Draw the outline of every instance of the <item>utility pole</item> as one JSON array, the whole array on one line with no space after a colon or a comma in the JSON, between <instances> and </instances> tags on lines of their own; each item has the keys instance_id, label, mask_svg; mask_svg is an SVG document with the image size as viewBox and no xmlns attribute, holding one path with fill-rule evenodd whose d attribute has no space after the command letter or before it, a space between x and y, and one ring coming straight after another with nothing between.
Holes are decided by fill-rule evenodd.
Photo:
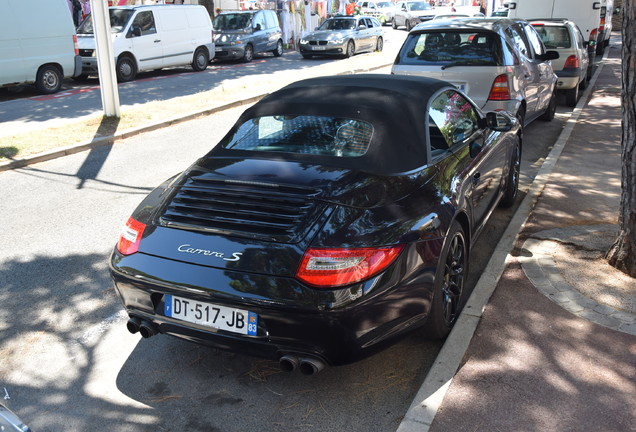
<instances>
[{"instance_id":1,"label":"utility pole","mask_svg":"<svg viewBox=\"0 0 636 432\"><path fill-rule=\"evenodd\" d=\"M110 18L106 0L90 0L91 12L95 41L99 80L101 97L105 116L110 117L120 117L120 106L114 60L114 54L112 46Z\"/></svg>"}]
</instances>

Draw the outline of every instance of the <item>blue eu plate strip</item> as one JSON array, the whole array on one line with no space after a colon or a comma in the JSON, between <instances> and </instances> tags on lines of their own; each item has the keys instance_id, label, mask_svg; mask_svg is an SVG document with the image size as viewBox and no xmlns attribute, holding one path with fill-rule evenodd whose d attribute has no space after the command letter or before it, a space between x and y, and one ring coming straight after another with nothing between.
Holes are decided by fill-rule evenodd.
<instances>
[{"instance_id":1,"label":"blue eu plate strip","mask_svg":"<svg viewBox=\"0 0 636 432\"><path fill-rule=\"evenodd\" d=\"M172 295L165 295L164 298L164 315L168 317L172 317L172 303L173 305L172 299Z\"/></svg>"},{"instance_id":2,"label":"blue eu plate strip","mask_svg":"<svg viewBox=\"0 0 636 432\"><path fill-rule=\"evenodd\" d=\"M258 316L257 314L252 312L248 312L248 335L252 336L256 336L257 335L258 325Z\"/></svg>"}]
</instances>

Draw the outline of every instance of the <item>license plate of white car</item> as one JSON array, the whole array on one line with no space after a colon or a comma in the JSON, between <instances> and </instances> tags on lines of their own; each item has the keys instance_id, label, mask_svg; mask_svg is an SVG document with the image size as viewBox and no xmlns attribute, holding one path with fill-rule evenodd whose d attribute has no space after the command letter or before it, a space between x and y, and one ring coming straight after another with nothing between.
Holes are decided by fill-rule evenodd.
<instances>
[{"instance_id":1,"label":"license plate of white car","mask_svg":"<svg viewBox=\"0 0 636 432\"><path fill-rule=\"evenodd\" d=\"M312 49L317 51L322 50L326 50L326 47L324 46L313 46Z\"/></svg>"},{"instance_id":2,"label":"license plate of white car","mask_svg":"<svg viewBox=\"0 0 636 432\"><path fill-rule=\"evenodd\" d=\"M165 302L164 311L165 316L213 328L246 335L256 336L258 325L258 315L252 312L209 303L201 302L172 295L164 295Z\"/></svg>"}]
</instances>

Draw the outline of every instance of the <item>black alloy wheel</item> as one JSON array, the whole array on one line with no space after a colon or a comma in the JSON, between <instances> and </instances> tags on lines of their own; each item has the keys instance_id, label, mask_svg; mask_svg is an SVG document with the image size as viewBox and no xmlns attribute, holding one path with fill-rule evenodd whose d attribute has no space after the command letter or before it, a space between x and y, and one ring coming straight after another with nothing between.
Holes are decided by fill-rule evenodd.
<instances>
[{"instance_id":1,"label":"black alloy wheel","mask_svg":"<svg viewBox=\"0 0 636 432\"><path fill-rule=\"evenodd\" d=\"M468 271L468 248L463 230L459 222L454 221L449 229L439 262L435 278L435 285L433 298L429 315L424 327L427 337L434 339L440 339L446 337L452 328L460 314L463 290Z\"/></svg>"},{"instance_id":2,"label":"black alloy wheel","mask_svg":"<svg viewBox=\"0 0 636 432\"><path fill-rule=\"evenodd\" d=\"M513 151L512 159L510 163L508 176L507 178L503 196L499 204L503 208L511 207L515 202L518 192L521 161L521 150L520 143L517 142Z\"/></svg>"}]
</instances>

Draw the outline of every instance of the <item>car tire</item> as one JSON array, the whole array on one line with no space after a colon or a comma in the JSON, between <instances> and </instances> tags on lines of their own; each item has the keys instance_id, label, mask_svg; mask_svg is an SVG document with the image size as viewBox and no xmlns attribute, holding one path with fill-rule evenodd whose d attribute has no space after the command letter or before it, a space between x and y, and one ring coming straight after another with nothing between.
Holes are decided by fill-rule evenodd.
<instances>
[{"instance_id":1,"label":"car tire","mask_svg":"<svg viewBox=\"0 0 636 432\"><path fill-rule=\"evenodd\" d=\"M38 92L42 94L52 94L58 92L62 85L63 78L62 73L58 67L53 65L43 65L38 71L36 77L35 86Z\"/></svg>"},{"instance_id":2,"label":"car tire","mask_svg":"<svg viewBox=\"0 0 636 432\"><path fill-rule=\"evenodd\" d=\"M272 52L275 57L280 57L282 56L284 51L283 46L282 40L278 40L276 47Z\"/></svg>"},{"instance_id":3,"label":"car tire","mask_svg":"<svg viewBox=\"0 0 636 432\"><path fill-rule=\"evenodd\" d=\"M397 29L398 27L397 23L396 22L395 18L393 18L392 23L392 25L391 23L393 29Z\"/></svg>"},{"instance_id":4,"label":"car tire","mask_svg":"<svg viewBox=\"0 0 636 432\"><path fill-rule=\"evenodd\" d=\"M566 102L567 106L572 107L576 107L577 104L579 99L580 94L579 91L579 86L577 85L570 89L566 90L565 92Z\"/></svg>"},{"instance_id":5,"label":"car tire","mask_svg":"<svg viewBox=\"0 0 636 432\"><path fill-rule=\"evenodd\" d=\"M345 57L348 58L352 57L355 53L355 42L354 44L353 40L349 40L346 46L346 48Z\"/></svg>"},{"instance_id":6,"label":"car tire","mask_svg":"<svg viewBox=\"0 0 636 432\"><path fill-rule=\"evenodd\" d=\"M507 178L503 196L499 204L500 207L505 208L509 208L515 203L518 193L521 159L521 153L520 140L515 145L513 152L512 159L510 163L508 176Z\"/></svg>"},{"instance_id":7,"label":"car tire","mask_svg":"<svg viewBox=\"0 0 636 432\"><path fill-rule=\"evenodd\" d=\"M87 74L81 74L79 75L72 78L72 79L77 82L82 82L87 80L89 75Z\"/></svg>"},{"instance_id":8,"label":"car tire","mask_svg":"<svg viewBox=\"0 0 636 432\"><path fill-rule=\"evenodd\" d=\"M411 31L412 27L411 23L409 19L408 18L405 22L406 31L409 32Z\"/></svg>"},{"instance_id":9,"label":"car tire","mask_svg":"<svg viewBox=\"0 0 636 432\"><path fill-rule=\"evenodd\" d=\"M248 63L252 61L254 57L254 52L253 48L251 44L247 44L245 48L244 53L242 60L244 63Z\"/></svg>"},{"instance_id":10,"label":"car tire","mask_svg":"<svg viewBox=\"0 0 636 432\"><path fill-rule=\"evenodd\" d=\"M128 82L134 80L137 73L137 68L136 64L134 60L131 56L127 55L123 55L117 60L116 67L116 74L118 82Z\"/></svg>"},{"instance_id":11,"label":"car tire","mask_svg":"<svg viewBox=\"0 0 636 432\"><path fill-rule=\"evenodd\" d=\"M197 72L203 71L207 68L209 61L209 54L206 48L200 47L194 51L193 61L191 65L194 71L199 71Z\"/></svg>"},{"instance_id":12,"label":"car tire","mask_svg":"<svg viewBox=\"0 0 636 432\"><path fill-rule=\"evenodd\" d=\"M556 94L556 90L555 90L552 95L547 108L545 112L541 115L540 119L544 121L552 121L554 118L556 111L556 102L557 98Z\"/></svg>"},{"instance_id":13,"label":"car tire","mask_svg":"<svg viewBox=\"0 0 636 432\"><path fill-rule=\"evenodd\" d=\"M424 331L427 337L433 339L441 339L446 337L452 328L460 314L464 283L468 273L468 248L464 232L459 222L455 220L450 227L440 256L434 284L434 291L429 315L424 325Z\"/></svg>"},{"instance_id":14,"label":"car tire","mask_svg":"<svg viewBox=\"0 0 636 432\"><path fill-rule=\"evenodd\" d=\"M581 90L585 90L588 86L589 83L588 82L586 77L584 77L580 80L579 85L579 89Z\"/></svg>"},{"instance_id":15,"label":"car tire","mask_svg":"<svg viewBox=\"0 0 636 432\"><path fill-rule=\"evenodd\" d=\"M383 38L378 36L376 44L376 48L375 51L380 52L383 50Z\"/></svg>"}]
</instances>

